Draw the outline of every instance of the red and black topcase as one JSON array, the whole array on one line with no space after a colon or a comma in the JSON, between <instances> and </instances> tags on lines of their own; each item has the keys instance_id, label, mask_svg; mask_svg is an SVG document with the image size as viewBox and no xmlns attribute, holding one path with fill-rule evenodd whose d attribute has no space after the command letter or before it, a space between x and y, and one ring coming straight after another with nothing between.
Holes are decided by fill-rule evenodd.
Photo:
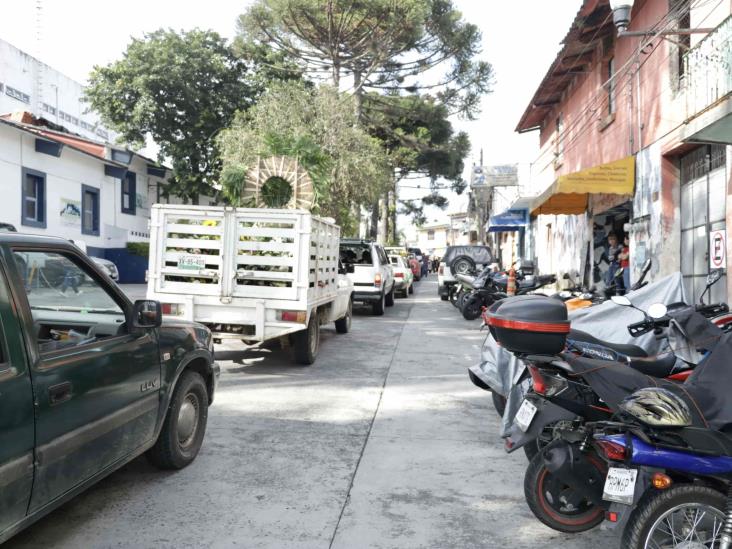
<instances>
[{"instance_id":1,"label":"red and black topcase","mask_svg":"<svg viewBox=\"0 0 732 549\"><path fill-rule=\"evenodd\" d=\"M570 328L566 306L562 301L545 296L533 295L511 297L498 301L489 308L488 323L492 335L499 344L510 352L522 354L553 355L563 351Z\"/></svg>"}]
</instances>

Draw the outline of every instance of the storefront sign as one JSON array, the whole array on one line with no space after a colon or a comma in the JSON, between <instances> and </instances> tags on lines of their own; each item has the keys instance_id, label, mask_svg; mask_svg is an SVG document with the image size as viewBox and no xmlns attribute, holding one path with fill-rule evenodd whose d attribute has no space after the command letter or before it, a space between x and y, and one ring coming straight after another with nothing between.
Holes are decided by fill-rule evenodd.
<instances>
[{"instance_id":1,"label":"storefront sign","mask_svg":"<svg viewBox=\"0 0 732 549\"><path fill-rule=\"evenodd\" d=\"M726 230L716 230L711 232L710 233L710 246L709 251L710 265L710 269L721 269L726 268Z\"/></svg>"},{"instance_id":2,"label":"storefront sign","mask_svg":"<svg viewBox=\"0 0 732 549\"><path fill-rule=\"evenodd\" d=\"M61 224L68 226L81 226L81 203L80 201L64 198L60 198L60 209L59 213Z\"/></svg>"}]
</instances>

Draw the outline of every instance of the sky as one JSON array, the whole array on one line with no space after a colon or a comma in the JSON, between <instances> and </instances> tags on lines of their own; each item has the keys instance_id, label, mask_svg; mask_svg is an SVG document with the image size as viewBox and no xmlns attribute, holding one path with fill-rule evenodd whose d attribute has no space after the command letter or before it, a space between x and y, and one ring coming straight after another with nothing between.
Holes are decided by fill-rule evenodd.
<instances>
[{"instance_id":1,"label":"sky","mask_svg":"<svg viewBox=\"0 0 732 549\"><path fill-rule=\"evenodd\" d=\"M465 177L468 181L470 165L478 162L481 147L485 164L530 163L538 154L538 132L520 135L513 131L559 48L583 0L453 0L466 19L480 27L483 38L483 51L481 58L491 63L495 73L494 91L482 100L482 113L476 121L454 120L455 129L468 132L472 147L466 166ZM237 17L249 5L249 0L208 0L204 2L182 2L178 0L127 0L123 3L108 7L96 0L4 0L0 20L0 37L58 70L83 83L93 66L110 63L121 56L132 36L140 37L145 33L162 27L175 29L210 28L231 39L235 34ZM450 204L445 212L432 208L428 210L428 222L444 220L447 212L464 210L468 198L448 193ZM399 198L411 199L427 194L421 189L404 188ZM37 8L41 4L40 27Z\"/></svg>"}]
</instances>

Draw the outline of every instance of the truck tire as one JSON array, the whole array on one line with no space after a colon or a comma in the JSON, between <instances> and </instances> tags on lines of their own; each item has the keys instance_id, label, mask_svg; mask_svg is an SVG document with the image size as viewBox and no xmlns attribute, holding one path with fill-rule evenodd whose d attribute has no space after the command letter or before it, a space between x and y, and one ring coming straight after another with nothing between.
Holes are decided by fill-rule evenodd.
<instances>
[{"instance_id":1,"label":"truck tire","mask_svg":"<svg viewBox=\"0 0 732 549\"><path fill-rule=\"evenodd\" d=\"M320 332L319 329L319 321L317 311L313 311L310 316L307 328L292 335L292 346L296 363L302 365L312 365L316 359L319 347Z\"/></svg>"},{"instance_id":2,"label":"truck tire","mask_svg":"<svg viewBox=\"0 0 732 549\"><path fill-rule=\"evenodd\" d=\"M352 301L349 300L349 302L346 313L342 318L335 321L335 325L337 333L345 334L349 332L351 328L352 318Z\"/></svg>"},{"instance_id":3,"label":"truck tire","mask_svg":"<svg viewBox=\"0 0 732 549\"><path fill-rule=\"evenodd\" d=\"M388 307L394 306L395 302L395 287L394 289L395 283L388 294L386 294L385 301L385 305Z\"/></svg>"},{"instance_id":4,"label":"truck tire","mask_svg":"<svg viewBox=\"0 0 732 549\"><path fill-rule=\"evenodd\" d=\"M209 402L206 385L200 374L190 370L186 370L181 375L176 386L165 417L162 429L155 444L147 453L147 457L152 464L161 469L182 469L191 463L196 457L201 447L206 429Z\"/></svg>"},{"instance_id":5,"label":"truck tire","mask_svg":"<svg viewBox=\"0 0 732 549\"><path fill-rule=\"evenodd\" d=\"M408 294L414 294L414 283L411 283L409 287Z\"/></svg>"},{"instance_id":6,"label":"truck tire","mask_svg":"<svg viewBox=\"0 0 732 549\"><path fill-rule=\"evenodd\" d=\"M378 301L374 302L372 305L372 312L374 316L381 316L384 314L385 306L385 295L382 293Z\"/></svg>"}]
</instances>

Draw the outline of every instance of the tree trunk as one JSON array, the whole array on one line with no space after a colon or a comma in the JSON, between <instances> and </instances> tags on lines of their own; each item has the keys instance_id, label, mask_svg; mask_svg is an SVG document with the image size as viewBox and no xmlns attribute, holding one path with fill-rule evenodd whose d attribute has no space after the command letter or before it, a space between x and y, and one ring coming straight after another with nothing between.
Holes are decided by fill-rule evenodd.
<instances>
[{"instance_id":1,"label":"tree trunk","mask_svg":"<svg viewBox=\"0 0 732 549\"><path fill-rule=\"evenodd\" d=\"M377 239L378 235L379 209L379 203L377 199L376 202L372 205L370 226L369 227L369 238L375 240Z\"/></svg>"},{"instance_id":2,"label":"tree trunk","mask_svg":"<svg viewBox=\"0 0 732 549\"><path fill-rule=\"evenodd\" d=\"M363 96L361 84L362 82L362 76L360 71L354 70L353 74L354 82L354 94L356 113L356 117L359 122L363 121L362 120L363 110Z\"/></svg>"},{"instance_id":3,"label":"tree trunk","mask_svg":"<svg viewBox=\"0 0 732 549\"><path fill-rule=\"evenodd\" d=\"M381 213L379 222L378 241L380 244L385 245L388 243L389 217L388 206L388 193L385 193L379 201L380 209Z\"/></svg>"},{"instance_id":4,"label":"tree trunk","mask_svg":"<svg viewBox=\"0 0 732 549\"><path fill-rule=\"evenodd\" d=\"M397 245L398 241L396 217L396 206L395 193L392 189L388 193L388 200L387 204L389 221L388 234L388 242L393 245Z\"/></svg>"}]
</instances>

